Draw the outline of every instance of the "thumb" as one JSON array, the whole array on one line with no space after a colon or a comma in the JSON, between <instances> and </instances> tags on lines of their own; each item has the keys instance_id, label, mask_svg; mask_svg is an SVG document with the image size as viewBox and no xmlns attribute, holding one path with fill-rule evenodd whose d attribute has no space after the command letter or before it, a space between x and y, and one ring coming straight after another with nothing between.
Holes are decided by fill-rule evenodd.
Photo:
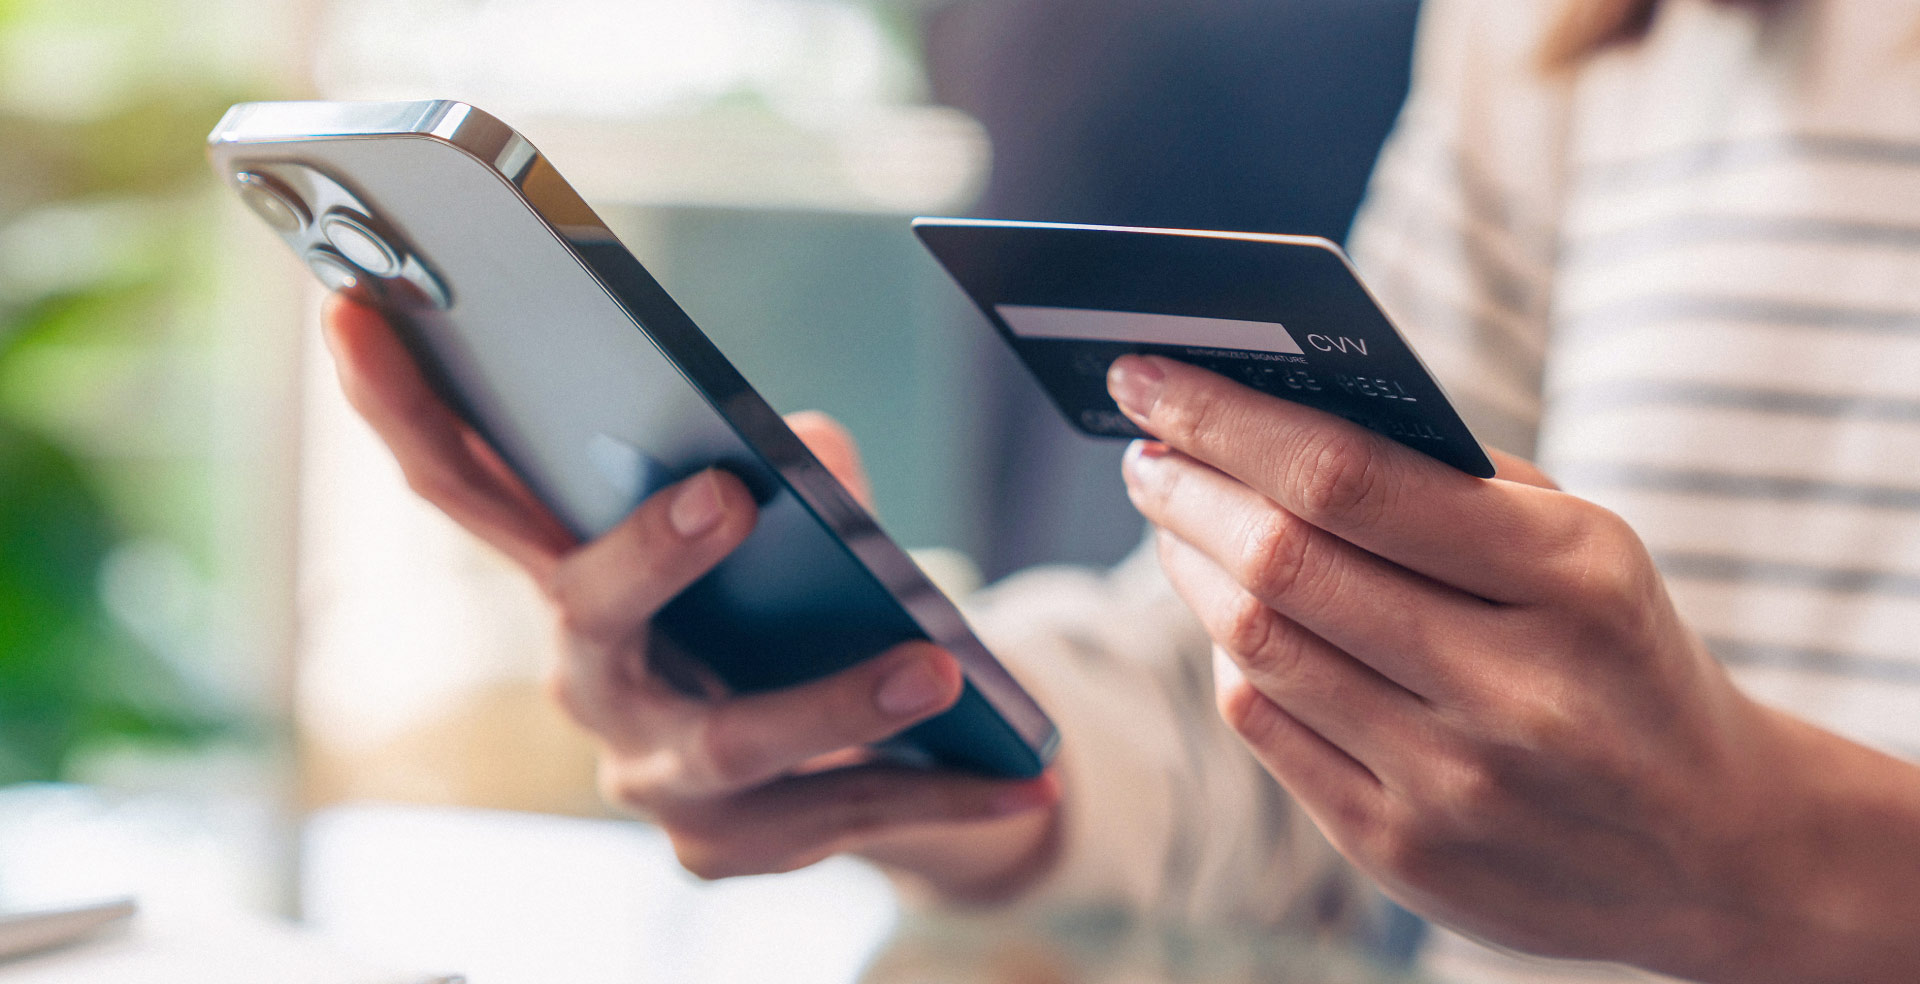
<instances>
[{"instance_id":1,"label":"thumb","mask_svg":"<svg viewBox=\"0 0 1920 984\"><path fill-rule=\"evenodd\" d=\"M1560 487L1548 475L1531 462L1523 458L1490 448L1487 453L1496 466L1496 478L1546 489L1558 491Z\"/></svg>"}]
</instances>

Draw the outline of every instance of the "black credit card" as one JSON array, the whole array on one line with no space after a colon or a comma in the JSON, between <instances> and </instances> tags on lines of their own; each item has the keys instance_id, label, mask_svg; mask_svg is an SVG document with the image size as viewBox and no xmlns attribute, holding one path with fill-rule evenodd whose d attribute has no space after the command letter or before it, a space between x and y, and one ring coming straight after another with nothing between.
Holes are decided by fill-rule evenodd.
<instances>
[{"instance_id":1,"label":"black credit card","mask_svg":"<svg viewBox=\"0 0 1920 984\"><path fill-rule=\"evenodd\" d=\"M1130 439L1146 436L1121 413L1106 390L1106 371L1121 354L1168 356L1218 373L1271 395L1336 414L1478 477L1492 478L1495 468L1424 364L1377 304L1337 244L1315 237L923 218L914 221L916 234L979 307L1074 426L1090 435Z\"/></svg>"}]
</instances>

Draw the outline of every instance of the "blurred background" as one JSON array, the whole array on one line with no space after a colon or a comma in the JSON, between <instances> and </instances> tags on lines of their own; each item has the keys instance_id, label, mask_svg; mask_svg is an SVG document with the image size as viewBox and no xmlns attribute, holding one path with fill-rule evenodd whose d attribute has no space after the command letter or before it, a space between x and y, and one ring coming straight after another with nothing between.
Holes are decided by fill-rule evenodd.
<instances>
[{"instance_id":1,"label":"blurred background","mask_svg":"<svg viewBox=\"0 0 1920 984\"><path fill-rule=\"evenodd\" d=\"M1343 235L1405 91L1416 0L223 0L0 0L0 907L135 891L158 916L223 909L297 916L345 949L477 973L474 980L724 980L804 939L822 980L846 980L895 919L884 883L855 864L836 864L787 880L700 889L683 878L647 828L608 820L593 793L590 750L538 696L536 676L548 644L543 615L513 573L407 494L392 465L339 400L314 328L318 288L205 167L204 135L234 100L463 98L505 118L538 144L778 410L829 410L863 441L885 526L959 586L1039 563L1111 564L1142 535L1116 479L1119 450L1069 432L907 231L910 215L942 214ZM702 940L695 915L747 914L762 929L753 947ZM781 900L816 889L843 901L828 915ZM523 931L531 911L546 921L536 943Z\"/></svg>"}]
</instances>

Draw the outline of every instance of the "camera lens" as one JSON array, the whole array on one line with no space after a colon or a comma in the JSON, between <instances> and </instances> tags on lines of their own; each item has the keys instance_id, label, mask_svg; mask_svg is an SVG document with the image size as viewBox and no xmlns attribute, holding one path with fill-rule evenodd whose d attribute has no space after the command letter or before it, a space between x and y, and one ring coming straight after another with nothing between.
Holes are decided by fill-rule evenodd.
<instances>
[{"instance_id":1,"label":"camera lens","mask_svg":"<svg viewBox=\"0 0 1920 984\"><path fill-rule=\"evenodd\" d=\"M343 256L325 247L314 247L305 257L307 264L315 276L329 291L346 292L357 290L364 282L365 272Z\"/></svg>"},{"instance_id":2,"label":"camera lens","mask_svg":"<svg viewBox=\"0 0 1920 984\"><path fill-rule=\"evenodd\" d=\"M328 213L321 221L321 233L339 253L365 272L377 277L388 278L396 276L401 272L402 262L399 253L383 238L372 229L366 219L345 210L337 209Z\"/></svg>"},{"instance_id":3,"label":"camera lens","mask_svg":"<svg viewBox=\"0 0 1920 984\"><path fill-rule=\"evenodd\" d=\"M242 200L274 230L284 235L293 235L304 229L310 220L310 213L295 194L274 179L255 172L240 172L233 177Z\"/></svg>"}]
</instances>

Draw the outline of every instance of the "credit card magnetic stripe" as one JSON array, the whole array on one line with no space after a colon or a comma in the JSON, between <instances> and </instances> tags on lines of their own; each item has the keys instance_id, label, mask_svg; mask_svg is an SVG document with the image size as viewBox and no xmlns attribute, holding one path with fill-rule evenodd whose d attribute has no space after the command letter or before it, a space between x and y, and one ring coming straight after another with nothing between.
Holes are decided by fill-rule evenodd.
<instances>
[{"instance_id":1,"label":"credit card magnetic stripe","mask_svg":"<svg viewBox=\"0 0 1920 984\"><path fill-rule=\"evenodd\" d=\"M1436 381L1374 301L1334 244L1309 238L964 220L918 220L915 231L983 312L1072 425L1091 436L1127 438L1144 436L1118 409L1105 388L1105 375L1113 360L1125 354L1154 354L1192 363L1271 395L1338 415L1476 476L1492 477L1493 466Z\"/></svg>"}]
</instances>

